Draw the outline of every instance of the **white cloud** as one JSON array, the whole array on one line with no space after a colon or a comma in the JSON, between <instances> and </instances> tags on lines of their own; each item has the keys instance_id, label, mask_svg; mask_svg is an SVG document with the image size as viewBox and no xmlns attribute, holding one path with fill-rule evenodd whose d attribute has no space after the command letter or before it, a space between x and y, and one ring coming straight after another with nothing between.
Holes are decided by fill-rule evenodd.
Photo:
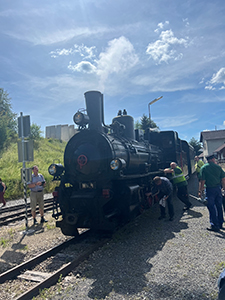
<instances>
[{"instance_id":1,"label":"white cloud","mask_svg":"<svg viewBox=\"0 0 225 300\"><path fill-rule=\"evenodd\" d=\"M108 43L108 47L105 52L100 53L98 62L97 63L97 72L100 77L104 80L108 77L109 74L114 73L123 73L133 67L138 63L139 59L136 53L135 52L133 45L131 44L129 40L122 36L120 38L116 39L113 40Z\"/></svg>"},{"instance_id":2,"label":"white cloud","mask_svg":"<svg viewBox=\"0 0 225 300\"><path fill-rule=\"evenodd\" d=\"M157 33L167 25L169 25L169 21L165 21L164 23L160 22L160 24L159 22L157 26L159 27L153 32L156 32Z\"/></svg>"},{"instance_id":3,"label":"white cloud","mask_svg":"<svg viewBox=\"0 0 225 300\"><path fill-rule=\"evenodd\" d=\"M73 49L71 48L69 49L60 49L62 50L58 49L54 51L51 51L50 53L51 57L56 58L59 56L66 55L68 56L69 55L73 53Z\"/></svg>"},{"instance_id":4,"label":"white cloud","mask_svg":"<svg viewBox=\"0 0 225 300\"><path fill-rule=\"evenodd\" d=\"M106 81L110 75L112 76L116 74L115 81L120 80L123 74L127 72L138 63L139 59L135 51L133 46L129 40L122 36L120 38L114 39L109 42L107 47L104 51L100 53L98 59L94 59L93 51L94 47L87 48L85 52L89 53L89 58L90 62L86 60L87 61L82 61L74 65L73 66L71 61L68 68L73 71L87 73L95 73L97 76L101 85L101 89L103 89ZM76 49L82 49L77 46Z\"/></svg>"},{"instance_id":5,"label":"white cloud","mask_svg":"<svg viewBox=\"0 0 225 300\"><path fill-rule=\"evenodd\" d=\"M171 128L183 126L190 124L194 122L198 121L198 117L197 119L194 115L184 115L180 116L171 116L167 118L160 119L160 118L155 120L159 127L162 128Z\"/></svg>"},{"instance_id":6,"label":"white cloud","mask_svg":"<svg viewBox=\"0 0 225 300\"><path fill-rule=\"evenodd\" d=\"M167 62L172 59L177 60L182 59L183 55L182 53L177 53L177 48L176 50L175 46L181 46L187 47L188 43L188 39L180 38L180 39L174 36L174 34L171 29L170 30L162 31L159 37L159 40L149 44L146 51L146 54L150 56L156 63Z\"/></svg>"},{"instance_id":7,"label":"white cloud","mask_svg":"<svg viewBox=\"0 0 225 300\"><path fill-rule=\"evenodd\" d=\"M219 85L221 86L217 88L220 90L225 89L225 69L224 67L222 68L216 73L214 73L211 79L211 80L206 83L205 89L211 90L215 90L217 85L221 84Z\"/></svg>"},{"instance_id":8,"label":"white cloud","mask_svg":"<svg viewBox=\"0 0 225 300\"><path fill-rule=\"evenodd\" d=\"M185 22L185 27L189 27L190 23L189 24L188 18L184 18L186 19L183 19L184 24Z\"/></svg>"},{"instance_id":9,"label":"white cloud","mask_svg":"<svg viewBox=\"0 0 225 300\"><path fill-rule=\"evenodd\" d=\"M87 61L82 61L77 64L73 66L71 61L69 64L68 69L72 70L73 71L81 72L86 73L95 73L96 71L96 67L94 65Z\"/></svg>"},{"instance_id":10,"label":"white cloud","mask_svg":"<svg viewBox=\"0 0 225 300\"><path fill-rule=\"evenodd\" d=\"M77 37L81 37L86 38L90 36L101 34L110 31L111 29L106 28L102 27L96 28L79 27L75 29L55 30L45 30L39 29L41 30L36 30L34 34L32 28L28 27L24 28L24 27L16 31L16 29L9 31L11 30L5 30L5 34L15 39L27 41L35 45L50 45L52 44L70 40L71 39Z\"/></svg>"},{"instance_id":11,"label":"white cloud","mask_svg":"<svg viewBox=\"0 0 225 300\"><path fill-rule=\"evenodd\" d=\"M79 45L75 44L74 47L75 48L63 49L56 49L55 51L51 51L50 53L51 57L55 58L61 56L65 56L72 55L77 53L85 59L89 59L95 57L94 51L96 48L95 46L89 47L86 46L82 44L83 45Z\"/></svg>"}]
</instances>

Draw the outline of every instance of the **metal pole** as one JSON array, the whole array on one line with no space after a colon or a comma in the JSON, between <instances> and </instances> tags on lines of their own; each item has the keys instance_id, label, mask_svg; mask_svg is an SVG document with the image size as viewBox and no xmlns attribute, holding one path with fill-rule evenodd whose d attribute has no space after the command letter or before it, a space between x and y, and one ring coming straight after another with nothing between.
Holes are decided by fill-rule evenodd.
<instances>
[{"instance_id":1,"label":"metal pole","mask_svg":"<svg viewBox=\"0 0 225 300\"><path fill-rule=\"evenodd\" d=\"M20 113L21 119L21 127L22 145L22 149L23 167L22 171L23 177L24 194L25 208L25 221L26 231L28 231L28 219L27 202L27 192L26 179L25 172L26 168L25 159L25 153L24 136L23 119L23 114L22 112Z\"/></svg>"},{"instance_id":2,"label":"metal pole","mask_svg":"<svg viewBox=\"0 0 225 300\"><path fill-rule=\"evenodd\" d=\"M155 99L148 103L149 117L149 121L151 121L150 109L150 105L161 99L163 96L162 96L160 97L159 97Z\"/></svg>"},{"instance_id":3,"label":"metal pole","mask_svg":"<svg viewBox=\"0 0 225 300\"><path fill-rule=\"evenodd\" d=\"M149 116L149 123L151 119L150 112L150 103L148 103Z\"/></svg>"}]
</instances>

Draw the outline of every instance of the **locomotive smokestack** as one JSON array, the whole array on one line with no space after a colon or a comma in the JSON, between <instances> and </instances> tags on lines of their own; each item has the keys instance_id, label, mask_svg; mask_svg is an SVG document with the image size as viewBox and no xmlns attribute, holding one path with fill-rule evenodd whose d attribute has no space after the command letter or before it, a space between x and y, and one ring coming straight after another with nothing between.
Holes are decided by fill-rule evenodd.
<instances>
[{"instance_id":1,"label":"locomotive smokestack","mask_svg":"<svg viewBox=\"0 0 225 300\"><path fill-rule=\"evenodd\" d=\"M102 122L103 124L103 95L98 91L89 91L84 94L86 103L87 113L89 117L89 128L93 130L103 131Z\"/></svg>"}]
</instances>

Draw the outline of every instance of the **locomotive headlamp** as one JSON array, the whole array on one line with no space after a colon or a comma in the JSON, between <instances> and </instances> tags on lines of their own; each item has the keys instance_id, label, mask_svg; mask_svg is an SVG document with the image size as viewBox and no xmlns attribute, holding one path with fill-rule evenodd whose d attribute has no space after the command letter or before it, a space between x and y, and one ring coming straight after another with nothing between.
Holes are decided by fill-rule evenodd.
<instances>
[{"instance_id":1,"label":"locomotive headlamp","mask_svg":"<svg viewBox=\"0 0 225 300\"><path fill-rule=\"evenodd\" d=\"M74 115L73 120L76 125L81 126L85 125L89 123L89 119L88 115L86 115L83 113L79 111Z\"/></svg>"},{"instance_id":2,"label":"locomotive headlamp","mask_svg":"<svg viewBox=\"0 0 225 300\"><path fill-rule=\"evenodd\" d=\"M62 174L64 170L64 169L63 165L59 164L51 164L48 169L49 174L55 177L57 177L61 175L62 175Z\"/></svg>"},{"instance_id":3,"label":"locomotive headlamp","mask_svg":"<svg viewBox=\"0 0 225 300\"><path fill-rule=\"evenodd\" d=\"M126 167L126 161L123 159L117 158L113 160L112 160L110 164L111 169L114 171L120 170Z\"/></svg>"}]
</instances>

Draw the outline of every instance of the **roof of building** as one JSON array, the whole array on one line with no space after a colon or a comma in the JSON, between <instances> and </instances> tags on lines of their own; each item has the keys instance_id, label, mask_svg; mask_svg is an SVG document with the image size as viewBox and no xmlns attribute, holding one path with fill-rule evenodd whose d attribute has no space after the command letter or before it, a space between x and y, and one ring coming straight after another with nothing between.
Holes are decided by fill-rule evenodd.
<instances>
[{"instance_id":1,"label":"roof of building","mask_svg":"<svg viewBox=\"0 0 225 300\"><path fill-rule=\"evenodd\" d=\"M223 144L215 150L212 152L219 152L225 148L225 143Z\"/></svg>"},{"instance_id":2,"label":"roof of building","mask_svg":"<svg viewBox=\"0 0 225 300\"><path fill-rule=\"evenodd\" d=\"M205 131L201 132L200 138L200 142L203 142L203 138L205 140L207 140L223 139L224 138L225 140L225 130L215 130L213 131Z\"/></svg>"}]
</instances>

